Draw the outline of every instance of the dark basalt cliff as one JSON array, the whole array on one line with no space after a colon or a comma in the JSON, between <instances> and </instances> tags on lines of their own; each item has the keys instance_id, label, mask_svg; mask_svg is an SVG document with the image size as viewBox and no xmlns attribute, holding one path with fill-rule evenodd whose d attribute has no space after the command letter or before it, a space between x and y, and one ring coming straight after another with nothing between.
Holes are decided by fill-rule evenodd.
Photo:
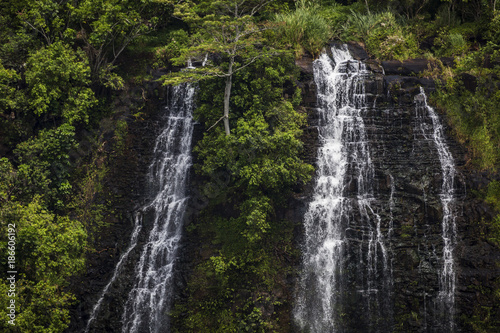
<instances>
[{"instance_id":1,"label":"dark basalt cliff","mask_svg":"<svg viewBox=\"0 0 500 333\"><path fill-rule=\"evenodd\" d=\"M84 332L93 309L103 290L113 276L117 264L123 253L127 250L134 225L135 212L146 203L149 196L146 187L146 175L151 161L154 142L162 127L161 125L165 101L168 97L168 89L157 82L151 81L142 86L130 86L115 98L114 106L116 119L110 121L125 120L128 125L128 132L123 149L124 154L112 157L114 132L101 125L101 133L106 139L105 147L109 165L109 171L103 182L104 191L94 198L95 203L111 205L112 211L105 212L105 227L93 238L96 251L88 253L85 273L75 278L70 288L77 298L71 312L72 319L67 332ZM129 259L123 267L115 283L111 285L103 300L97 319L90 332L121 332L121 317L128 293L131 288L133 271L139 255L137 251L131 251ZM146 240L144 233L139 239L139 245ZM155 78L159 78L162 73L155 73ZM139 118L133 116L140 111Z\"/></svg>"},{"instance_id":2,"label":"dark basalt cliff","mask_svg":"<svg viewBox=\"0 0 500 333\"><path fill-rule=\"evenodd\" d=\"M441 225L443 210L439 196L442 180L439 158L432 142L423 138L418 132L414 99L422 85L429 94L435 89L434 81L417 76L428 68L426 60L411 60L400 63L392 62L380 62L370 58L361 46L352 43L349 48L356 59L365 61L372 74L365 84L365 89L372 107L363 115L375 171L375 206L382 221L382 233L387 236L390 227L388 221L393 221L392 235L387 241L390 250L393 286L391 295L386 295L392 316L389 321L393 331L416 332L440 332L440 324L434 313L436 305L432 302L439 290L439 271L442 252ZM66 332L81 332L85 327L93 307L104 287L110 279L120 256L127 248L133 224L133 214L148 197L144 190L145 176L150 161L155 135L158 130L159 111L166 93L161 87L153 84L146 90L150 99L146 104L149 118L140 122L130 122L129 135L125 156L116 161L106 185L119 197L121 217L114 219L98 240L101 251L89 255L87 272L71 287L78 298L72 312L72 323ZM457 242L454 252L457 282L456 287L456 332L470 332L472 326L467 322L485 308L491 309L491 316L500 316L498 304L494 304L493 292L499 274L500 253L496 247L483 239L479 221L491 219L493 214L489 207L473 194L485 184L486 175L467 169L467 151L453 139L444 116L439 115L446 130L446 140L458 170L455 178ZM303 94L302 106L309 117L309 125L304 131L304 160L315 165L318 140L316 105L316 91L312 70L312 59L306 56L296 62L301 70L300 87ZM128 278L133 270L133 259L138 255L133 253L119 278L105 298L94 332L119 332L121 316L131 282ZM193 267L193 262L208 259L198 239L185 237L178 265L177 293L180 298L185 297L183 291ZM281 217L294 221L297 226L297 244L301 243L301 222L312 192L312 183L300 188L289 201L288 208L278 213ZM345 308L346 332L360 332L371 325L367 324L356 299L349 299ZM204 181L191 172L191 196L186 227L197 218L197 214L206 204L207 199L195 190ZM287 285L274 296L278 299L293 303L295 276L282 277ZM132 113L134 102L128 97L117 104L124 109L124 115ZM356 267L346 277L356 289ZM356 231L354 215L352 233L347 236L355 242L360 236ZM194 145L202 134L201 128L195 127ZM352 178L349 191L354 191L356 179ZM291 262L295 266L299 270L299 263ZM286 317L280 320L293 320Z\"/></svg>"},{"instance_id":3,"label":"dark basalt cliff","mask_svg":"<svg viewBox=\"0 0 500 333\"><path fill-rule=\"evenodd\" d=\"M370 108L362 114L375 170L374 188L376 201L374 205L382 221L382 234L392 236L387 239L392 273L392 293L381 297L385 302L378 302L378 307L389 307L389 309L379 309L380 313L393 318L378 318L381 327L388 323L393 331L436 332L445 332L435 300L438 296L443 245L442 236L443 207L439 196L443 177L438 154L433 142L419 132L419 121L416 116L415 97L423 86L429 95L435 88L434 80L418 76L430 68L428 60L418 59L380 62L369 57L361 46L350 43L349 48L355 59L364 61L372 74L365 82L365 90ZM446 142L453 157L457 171L455 182L456 201L454 211L457 230L457 242L454 252L456 275L455 316L455 331L472 332L471 319L485 309L494 317L500 314L493 295L500 272L498 265L500 258L498 248L481 238L480 220L491 220L493 213L487 205L474 194L487 183L485 174L470 169L465 165L468 159L466 149L454 140L450 129L447 125L445 116L440 114L441 122L445 127ZM363 297L356 298L345 300L344 313L346 332L380 331L376 324L366 322L374 320L363 314ZM316 92L312 74L312 59L304 58L296 62L302 73L301 87L304 94L303 100L310 113L310 126L305 133L314 133L315 118L314 113ZM347 255L353 263L344 276L353 291L357 289L357 275L362 274L356 263L359 254L353 246ZM360 216L353 216L347 236L351 243L362 243L362 223L356 221ZM354 169L349 174L348 196L355 194L356 184ZM452 65L451 59L442 59L442 63ZM315 140L305 141L314 146ZM391 232L389 222L393 224Z\"/></svg>"}]
</instances>

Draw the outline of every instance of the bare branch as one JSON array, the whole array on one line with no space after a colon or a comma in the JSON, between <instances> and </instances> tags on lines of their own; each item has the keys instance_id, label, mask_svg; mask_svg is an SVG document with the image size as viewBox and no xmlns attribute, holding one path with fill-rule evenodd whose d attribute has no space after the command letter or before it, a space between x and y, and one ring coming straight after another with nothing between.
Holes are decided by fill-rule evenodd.
<instances>
[{"instance_id":1,"label":"bare branch","mask_svg":"<svg viewBox=\"0 0 500 333\"><path fill-rule=\"evenodd\" d=\"M38 29L33 25L27 21L23 21L27 24L33 29L42 35L46 40L48 45L51 45L51 41L50 39L44 31Z\"/></svg>"},{"instance_id":2,"label":"bare branch","mask_svg":"<svg viewBox=\"0 0 500 333\"><path fill-rule=\"evenodd\" d=\"M261 3L253 8L252 9L250 14L248 15L253 16L258 12L258 11L270 3L274 1L275 0L269 0Z\"/></svg>"},{"instance_id":3,"label":"bare branch","mask_svg":"<svg viewBox=\"0 0 500 333\"><path fill-rule=\"evenodd\" d=\"M224 116L223 116L217 120L211 127L207 129L207 132L215 126L222 120L226 117Z\"/></svg>"},{"instance_id":4,"label":"bare branch","mask_svg":"<svg viewBox=\"0 0 500 333\"><path fill-rule=\"evenodd\" d=\"M243 7L243 6L246 2L248 0L245 0L241 1L238 5L240 8Z\"/></svg>"},{"instance_id":5,"label":"bare branch","mask_svg":"<svg viewBox=\"0 0 500 333\"><path fill-rule=\"evenodd\" d=\"M263 56L264 55L260 54L254 57L244 65L239 67L232 72L234 73L242 69L243 69L253 63L259 58Z\"/></svg>"}]
</instances>

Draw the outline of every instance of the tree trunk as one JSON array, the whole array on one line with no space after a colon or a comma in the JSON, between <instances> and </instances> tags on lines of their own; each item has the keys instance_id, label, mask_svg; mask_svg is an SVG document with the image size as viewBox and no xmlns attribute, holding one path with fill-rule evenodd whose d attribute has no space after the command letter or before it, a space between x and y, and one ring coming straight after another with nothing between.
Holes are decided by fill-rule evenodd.
<instances>
[{"instance_id":1,"label":"tree trunk","mask_svg":"<svg viewBox=\"0 0 500 333\"><path fill-rule=\"evenodd\" d=\"M224 126L226 135L228 136L230 135L229 118L229 104L231 92L232 84L232 76L233 72L232 71L234 60L233 56L230 59L228 71L228 75L226 79L226 83L224 97Z\"/></svg>"}]
</instances>

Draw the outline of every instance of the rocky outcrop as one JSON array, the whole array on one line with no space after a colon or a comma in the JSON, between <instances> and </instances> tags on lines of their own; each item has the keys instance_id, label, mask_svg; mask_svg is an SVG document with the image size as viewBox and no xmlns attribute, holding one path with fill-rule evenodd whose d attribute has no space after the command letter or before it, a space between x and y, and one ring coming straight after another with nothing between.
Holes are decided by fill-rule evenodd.
<instances>
[{"instance_id":1,"label":"rocky outcrop","mask_svg":"<svg viewBox=\"0 0 500 333\"><path fill-rule=\"evenodd\" d=\"M482 174L473 173L466 166L467 150L454 140L448 127L445 115L440 114L441 122L445 127L446 141L453 156L458 172L455 178L455 196L454 212L458 238L454 252L456 273L455 326L451 329L444 324L441 310L438 303L443 252L442 228L443 210L440 194L443 178L439 157L434 142L421 133L422 120L418 119L414 99L423 86L429 95L435 90L435 81L417 76L428 69L429 62L424 59L414 59L402 62L396 61L379 62L369 58L360 45L349 44L349 48L354 58L365 62L372 73L371 78L365 82L365 90L370 107L363 113L373 163L375 168L374 189L377 202L373 204L382 221L382 231L389 250L392 279L392 292L385 296L389 302L377 306L392 308L386 311L379 309L380 313L391 314L392 331L417 332L468 332L472 330L470 320L484 307L498 314L498 307L494 307L495 297L488 293L498 288L496 280L500 274L500 253L498 248L484 240L480 234L479 220L491 220L493 213L489 207L472 194L487 182ZM311 126L307 131L310 145L318 144L311 139L315 134L314 127L317 122L314 112L315 104L315 85L311 77L312 59L302 58L298 63L302 71L300 86L303 92L303 100L310 113L309 122ZM345 332L380 331L371 323L367 322L367 316L359 316L365 296L360 295L345 300L343 317ZM352 216L351 227L348 236L354 244L361 244L363 225L357 221L361 216ZM351 295L356 295L357 281L361 272L352 263L343 278L352 290ZM351 186L347 188L346 195L355 194L356 182L354 170L350 170ZM466 89L474 89L474 78L466 78L469 83ZM354 252L346 255L354 261L360 253ZM443 63L452 65L452 59L442 59ZM291 207L292 215L299 213ZM386 322L388 318L378 318L382 322Z\"/></svg>"},{"instance_id":2,"label":"rocky outcrop","mask_svg":"<svg viewBox=\"0 0 500 333\"><path fill-rule=\"evenodd\" d=\"M402 61L396 60L381 61L381 66L383 67L385 75L418 76L416 75L422 74L426 71L430 70L434 66L435 62L434 60L420 58L410 59ZM454 58L443 57L438 60L445 66L450 67L454 67Z\"/></svg>"},{"instance_id":3,"label":"rocky outcrop","mask_svg":"<svg viewBox=\"0 0 500 333\"><path fill-rule=\"evenodd\" d=\"M110 209L104 213L105 226L92 236L94 240L92 246L95 250L87 254L86 269L84 274L75 278L70 288L77 298L71 312L72 321L66 332L83 332L86 326L93 308L104 288L111 278L119 259L128 247L134 224L134 212L146 202L148 195L145 189L146 177L156 136L160 130L161 106L168 97L167 90L158 83L151 81L142 86L131 86L114 98L114 119L104 120L100 130L103 138L109 170L102 184L104 191L94 198L95 203L104 205ZM135 266L133 259L138 256L132 252L130 263L124 266L122 275L110 289L102 305L96 325L90 332L121 332L121 315L131 283L129 277ZM123 154L111 154L115 148L113 141L115 134L106 123L124 120L128 123L128 133L124 141ZM159 78L162 73L156 73L155 78Z\"/></svg>"}]
</instances>

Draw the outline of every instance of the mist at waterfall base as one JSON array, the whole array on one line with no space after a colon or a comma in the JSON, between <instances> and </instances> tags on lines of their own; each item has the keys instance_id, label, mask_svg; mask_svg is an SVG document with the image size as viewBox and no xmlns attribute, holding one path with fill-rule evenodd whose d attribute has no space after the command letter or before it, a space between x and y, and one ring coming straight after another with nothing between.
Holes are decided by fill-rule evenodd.
<instances>
[{"instance_id":1,"label":"mist at waterfall base","mask_svg":"<svg viewBox=\"0 0 500 333\"><path fill-rule=\"evenodd\" d=\"M300 330L306 332L392 332L405 317L419 322L413 330L421 332L454 332L455 265L453 251L456 243L456 228L454 220L454 179L456 173L452 156L445 142L442 125L434 110L428 105L423 89L415 97L411 119L407 125L414 134L412 148L403 147L393 156L385 153L399 148L386 146L382 139L375 143L374 137L384 131L375 119L381 119L409 112L387 110L381 105L386 93L379 88L379 96L365 88L373 82L374 74L363 62L353 59L346 45L337 45L332 48L330 55L324 53L313 63L314 79L317 89L318 128L320 141L313 194L304 217L304 240L302 244L303 259L293 314L294 320ZM425 199L426 191L437 192L434 196L439 198L443 213L439 225L441 240L435 241L436 226L428 222L434 218L426 210L426 203L421 204L420 220L401 209L406 198L400 189L410 185L397 175L405 166L390 160L399 158L398 154L408 156L402 159L404 164L418 154L431 155L438 165L431 165L422 160L413 173L428 182L421 189ZM411 310L401 302L405 275L404 269L398 259L411 241L411 233L422 234L411 253L416 252L415 285L431 280L436 282L431 286L423 286L417 295L411 295L418 304ZM440 174L442 188L433 188L430 179L435 172ZM389 193L377 187L382 180Z\"/></svg>"},{"instance_id":2,"label":"mist at waterfall base","mask_svg":"<svg viewBox=\"0 0 500 333\"><path fill-rule=\"evenodd\" d=\"M132 251L140 251L139 260L134 264L135 268L132 276L133 286L128 295L121 319L123 333L155 333L168 331L169 323L168 315L172 301L174 272L187 202L188 198L186 192L189 170L192 164L191 147L193 128L192 116L194 107L195 87L187 83L172 88L171 95L163 118L164 126L155 143L152 162L148 172L148 189L150 200L136 213L135 224L129 246L118 262L111 279L102 292L91 313L85 332L94 332L93 324L98 319L101 306L110 288L122 271ZM146 240L139 249L138 239L142 232ZM148 221L143 220L147 217ZM143 227L147 224L148 228Z\"/></svg>"}]
</instances>

